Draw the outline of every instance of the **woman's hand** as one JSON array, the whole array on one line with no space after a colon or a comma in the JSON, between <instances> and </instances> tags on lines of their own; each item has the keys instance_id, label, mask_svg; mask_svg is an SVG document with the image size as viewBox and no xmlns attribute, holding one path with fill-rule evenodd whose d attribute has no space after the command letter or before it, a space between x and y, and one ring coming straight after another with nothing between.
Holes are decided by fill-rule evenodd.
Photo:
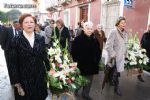
<instances>
[{"instance_id":1,"label":"woman's hand","mask_svg":"<svg viewBox=\"0 0 150 100\"><path fill-rule=\"evenodd\" d=\"M21 96L25 96L25 93L20 83L18 83L14 85L17 89L19 95Z\"/></svg>"}]
</instances>

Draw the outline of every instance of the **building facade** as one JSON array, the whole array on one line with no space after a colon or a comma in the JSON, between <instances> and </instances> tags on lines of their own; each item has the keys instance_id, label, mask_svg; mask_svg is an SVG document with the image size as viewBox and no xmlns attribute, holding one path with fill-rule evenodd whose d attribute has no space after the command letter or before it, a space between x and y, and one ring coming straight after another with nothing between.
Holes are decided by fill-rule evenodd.
<instances>
[{"instance_id":1,"label":"building facade","mask_svg":"<svg viewBox=\"0 0 150 100\"><path fill-rule=\"evenodd\" d=\"M124 16L126 17L127 21L127 28L128 30L132 30L132 32L133 34L137 32L138 32L138 33L140 40L145 30L146 31L147 29L147 25L150 24L150 0L131 0L132 3L131 6L124 6Z\"/></svg>"},{"instance_id":2,"label":"building facade","mask_svg":"<svg viewBox=\"0 0 150 100\"><path fill-rule=\"evenodd\" d=\"M67 27L71 26L75 29L77 27L77 23L82 20L87 21L92 21L94 25L94 29L95 29L97 24L102 24L106 33L106 35L114 28L114 24L116 20L119 16L123 15L123 6L122 2L119 1L121 0L57 0L59 1L57 5L56 4L52 6L49 8L49 12L51 12L51 18L55 19L59 18L63 19L65 24Z\"/></svg>"},{"instance_id":3,"label":"building facade","mask_svg":"<svg viewBox=\"0 0 150 100\"><path fill-rule=\"evenodd\" d=\"M63 19L65 24L67 27L71 26L75 29L77 27L77 23L82 20L88 21L92 21L94 23L94 27L95 29L97 24L102 24L103 26L103 28L107 36L114 27L116 19L120 16L125 16L127 20L127 25L126 29L129 31L130 30L132 30L132 33L138 32L139 33L139 37L140 39L142 35L145 30L146 30L148 23L150 23L150 0L44 0L48 2L45 3L45 9L49 10L48 11L48 18L57 20L59 18Z\"/></svg>"},{"instance_id":4,"label":"building facade","mask_svg":"<svg viewBox=\"0 0 150 100\"><path fill-rule=\"evenodd\" d=\"M94 24L94 26L100 23L101 11L101 0L63 0L60 5L59 11L54 14L56 16L54 17L59 16L56 18L59 18L59 17L64 20L64 22L67 27L72 26L74 28L78 27L77 26L77 23L82 20L87 21L92 21Z\"/></svg>"}]
</instances>

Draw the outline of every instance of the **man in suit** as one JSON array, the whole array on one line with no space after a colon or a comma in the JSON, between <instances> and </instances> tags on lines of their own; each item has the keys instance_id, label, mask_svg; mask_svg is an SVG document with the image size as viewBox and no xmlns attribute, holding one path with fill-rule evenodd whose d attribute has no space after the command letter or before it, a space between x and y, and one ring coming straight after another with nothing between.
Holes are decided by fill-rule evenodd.
<instances>
[{"instance_id":1,"label":"man in suit","mask_svg":"<svg viewBox=\"0 0 150 100\"><path fill-rule=\"evenodd\" d=\"M10 64L9 63L11 59L11 51L10 53L12 46L12 39L18 34L19 34L20 25L18 21L14 21L12 27L7 28L3 28L3 30L5 34L6 35L2 37L5 37L3 39L2 48L4 51L4 53L6 61L7 67L11 67L9 66Z\"/></svg>"},{"instance_id":2,"label":"man in suit","mask_svg":"<svg viewBox=\"0 0 150 100\"><path fill-rule=\"evenodd\" d=\"M11 36L12 37L17 36L15 35L19 34L20 30L21 31L19 22L15 20L14 22L13 20L13 23L12 27L8 28L8 31Z\"/></svg>"},{"instance_id":3,"label":"man in suit","mask_svg":"<svg viewBox=\"0 0 150 100\"><path fill-rule=\"evenodd\" d=\"M14 36L15 37L18 33L19 35L20 25L18 21L13 21L13 25L11 27L4 29L6 30L6 34L7 36L5 38L5 42L3 50L4 50L5 55L6 59L6 64L7 62L7 53L9 52L11 45L10 47L11 43L11 42Z\"/></svg>"}]
</instances>

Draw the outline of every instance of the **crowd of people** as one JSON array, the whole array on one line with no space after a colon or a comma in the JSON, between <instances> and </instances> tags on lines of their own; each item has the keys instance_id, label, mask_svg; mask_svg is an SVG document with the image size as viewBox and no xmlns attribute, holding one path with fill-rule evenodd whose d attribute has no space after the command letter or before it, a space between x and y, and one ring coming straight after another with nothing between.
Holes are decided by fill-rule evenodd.
<instances>
[{"instance_id":1,"label":"crowd of people","mask_svg":"<svg viewBox=\"0 0 150 100\"><path fill-rule=\"evenodd\" d=\"M124 69L125 58L127 58L127 50L128 34L125 29L126 23L126 19L123 17L119 17L115 24L115 27L108 36L106 39L105 33L102 25L98 24L95 30L94 30L92 21L82 21L78 23L78 28L74 30L71 25L68 29L65 25L62 19L54 20L50 20L48 25L43 29L40 24L37 24L36 18L30 14L24 14L20 16L19 21L14 21L12 26L7 27L0 25L0 43L1 47L4 51L9 75L11 84L14 88L15 100L45 100L48 94L47 91L47 85L45 80L46 72L50 70L49 57L47 54L47 49L51 47L54 40L54 34L58 38L62 49L68 46L68 50L72 57L74 62L77 62L77 67L80 69L81 75L85 76L89 81L87 85L83 87L82 94L83 98L87 100L92 100L89 94L93 78L94 75L99 73L99 67L100 61L102 57L102 52L104 48L108 53L106 61L106 66L105 70L109 72L109 81L114 88L114 92L121 97L122 93L119 87L119 78ZM141 44L142 48L145 48L147 52L147 55L150 59L150 24L148 30L142 37ZM141 76L138 76L139 80L144 82ZM74 95L78 96L78 90L76 90Z\"/></svg>"}]
</instances>

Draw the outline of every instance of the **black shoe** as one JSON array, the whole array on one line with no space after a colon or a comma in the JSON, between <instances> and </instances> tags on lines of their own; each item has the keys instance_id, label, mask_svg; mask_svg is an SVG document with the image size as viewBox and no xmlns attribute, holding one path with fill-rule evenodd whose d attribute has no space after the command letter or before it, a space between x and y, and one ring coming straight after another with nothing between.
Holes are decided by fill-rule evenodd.
<instances>
[{"instance_id":1,"label":"black shoe","mask_svg":"<svg viewBox=\"0 0 150 100\"><path fill-rule=\"evenodd\" d=\"M92 99L88 94L87 96L82 94L82 97L86 100L92 100Z\"/></svg>"},{"instance_id":2,"label":"black shoe","mask_svg":"<svg viewBox=\"0 0 150 100\"><path fill-rule=\"evenodd\" d=\"M122 96L122 93L120 89L118 88L120 87L116 87L115 86L114 91L118 96Z\"/></svg>"},{"instance_id":3,"label":"black shoe","mask_svg":"<svg viewBox=\"0 0 150 100\"><path fill-rule=\"evenodd\" d=\"M140 82L144 82L144 80L141 75L138 75L137 77Z\"/></svg>"}]
</instances>

